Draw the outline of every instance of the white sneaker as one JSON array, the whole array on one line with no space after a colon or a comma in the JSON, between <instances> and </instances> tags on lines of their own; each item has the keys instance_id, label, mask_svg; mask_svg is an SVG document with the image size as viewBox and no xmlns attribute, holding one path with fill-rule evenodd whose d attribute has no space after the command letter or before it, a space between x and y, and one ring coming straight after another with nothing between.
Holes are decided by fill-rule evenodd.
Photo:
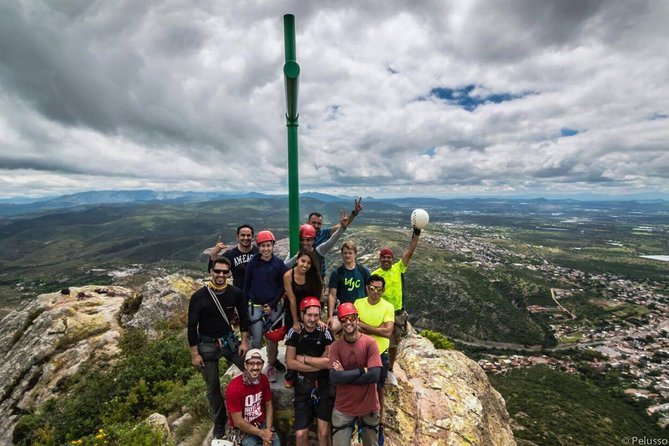
<instances>
[{"instance_id":1,"label":"white sneaker","mask_svg":"<svg viewBox=\"0 0 669 446\"><path fill-rule=\"evenodd\" d=\"M269 366L267 370L267 375L269 382L273 383L277 382L277 372L274 366Z\"/></svg>"},{"instance_id":2,"label":"white sneaker","mask_svg":"<svg viewBox=\"0 0 669 446\"><path fill-rule=\"evenodd\" d=\"M396 387L398 386L398 382L396 377L392 371L388 371L387 378L387 382L391 385Z\"/></svg>"}]
</instances>

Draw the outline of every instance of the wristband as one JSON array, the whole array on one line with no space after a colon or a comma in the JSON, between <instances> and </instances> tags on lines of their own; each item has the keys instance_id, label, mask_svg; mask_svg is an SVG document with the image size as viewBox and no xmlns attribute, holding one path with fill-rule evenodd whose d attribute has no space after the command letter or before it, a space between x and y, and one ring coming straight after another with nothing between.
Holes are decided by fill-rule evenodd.
<instances>
[{"instance_id":1,"label":"wristband","mask_svg":"<svg viewBox=\"0 0 669 446\"><path fill-rule=\"evenodd\" d=\"M421 229L415 228L414 226L413 230L413 234L417 236L419 236L421 232Z\"/></svg>"},{"instance_id":2,"label":"wristband","mask_svg":"<svg viewBox=\"0 0 669 446\"><path fill-rule=\"evenodd\" d=\"M365 373L364 367L360 367L359 370L361 374L362 375L366 374Z\"/></svg>"},{"instance_id":3,"label":"wristband","mask_svg":"<svg viewBox=\"0 0 669 446\"><path fill-rule=\"evenodd\" d=\"M353 216L357 216L359 212L359 211L352 210L351 213Z\"/></svg>"}]
</instances>

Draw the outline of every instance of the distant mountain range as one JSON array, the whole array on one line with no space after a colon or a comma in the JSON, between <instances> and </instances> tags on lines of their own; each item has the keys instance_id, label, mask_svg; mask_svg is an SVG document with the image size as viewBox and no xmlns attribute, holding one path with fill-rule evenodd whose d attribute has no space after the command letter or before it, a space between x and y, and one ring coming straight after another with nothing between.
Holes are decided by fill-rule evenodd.
<instances>
[{"instance_id":1,"label":"distant mountain range","mask_svg":"<svg viewBox=\"0 0 669 446\"><path fill-rule=\"evenodd\" d=\"M273 195L256 192L209 192L134 190L108 190L106 191L90 191L53 197L31 198L22 197L0 199L0 217L9 217L67 209L86 208L91 206L159 202L167 204L180 204L240 199L266 198L277 199L286 198L288 195ZM561 198L485 197L438 198L422 197L382 198L364 197L363 202L368 203L377 202L390 204L403 208L415 208L420 207L428 209L432 207L446 208L456 212L462 208L471 209L473 204L475 208L493 213L497 207L500 211L508 212L511 208L524 207L528 205L565 205L579 207L611 209L611 203L617 203L625 208L640 205L643 209L652 204L666 205L669 201L659 198L642 198L642 196L624 198L599 196L588 199ZM338 196L316 192L305 192L301 194L302 199L311 199L328 204L353 201L354 196Z\"/></svg>"}]
</instances>

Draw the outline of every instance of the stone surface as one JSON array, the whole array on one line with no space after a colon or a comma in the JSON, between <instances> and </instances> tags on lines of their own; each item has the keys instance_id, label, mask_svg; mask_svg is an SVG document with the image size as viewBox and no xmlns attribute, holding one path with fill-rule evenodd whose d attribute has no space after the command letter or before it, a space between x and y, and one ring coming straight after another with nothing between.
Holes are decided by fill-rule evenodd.
<instances>
[{"instance_id":1,"label":"stone surface","mask_svg":"<svg viewBox=\"0 0 669 446\"><path fill-rule=\"evenodd\" d=\"M401 344L395 370L399 387L386 386L385 439L388 446L414 445L418 446L457 445L516 445L509 423L509 418L503 398L490 384L483 370L474 362L458 351L450 350L436 350L430 341L412 332Z\"/></svg>"},{"instance_id":2,"label":"stone surface","mask_svg":"<svg viewBox=\"0 0 669 446\"><path fill-rule=\"evenodd\" d=\"M70 289L70 294L53 293L41 295L23 307L7 315L0 323L3 328L0 337L0 354L2 358L0 368L0 444L10 444L14 424L18 421L17 409L27 410L37 407L54 394L54 389L61 380L76 373L83 363L106 354L112 354L117 351L117 343L121 330L116 320L116 314L125 297L131 296L131 290L120 287L106 287L87 286Z\"/></svg>"},{"instance_id":3,"label":"stone surface","mask_svg":"<svg viewBox=\"0 0 669 446\"><path fill-rule=\"evenodd\" d=\"M142 302L137 312L131 315L123 315L121 320L125 327L134 328L140 328L146 330L149 335L155 334L155 327L160 324L178 327L187 325L187 313L190 296L198 289L203 286L203 282L178 274L154 279L148 282L141 288Z\"/></svg>"}]
</instances>

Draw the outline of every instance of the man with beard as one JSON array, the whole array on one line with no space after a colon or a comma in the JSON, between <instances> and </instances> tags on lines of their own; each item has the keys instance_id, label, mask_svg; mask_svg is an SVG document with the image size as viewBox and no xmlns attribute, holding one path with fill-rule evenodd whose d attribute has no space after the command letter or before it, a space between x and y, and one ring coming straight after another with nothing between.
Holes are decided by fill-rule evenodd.
<instances>
[{"instance_id":1,"label":"man with beard","mask_svg":"<svg viewBox=\"0 0 669 446\"><path fill-rule=\"evenodd\" d=\"M238 227L236 233L237 241L237 245L233 248L226 250L222 255L230 260L232 267L233 285L238 288L242 289L244 285L245 273L247 265L253 255L258 253L258 247L253 244L254 231L252 226L245 224ZM211 250L208 268L211 271L212 262L220 256L220 252L227 246L223 242L219 241Z\"/></svg>"},{"instance_id":2,"label":"man with beard","mask_svg":"<svg viewBox=\"0 0 669 446\"><path fill-rule=\"evenodd\" d=\"M380 376L382 365L377 344L373 338L360 332L358 328L358 313L353 303L342 303L338 308L338 318L342 326L343 336L332 344L330 351L330 379L336 386L335 406L332 415L333 437L333 446L350 446L353 422L359 418L362 426L364 446L378 446L379 404L377 386Z\"/></svg>"},{"instance_id":3,"label":"man with beard","mask_svg":"<svg viewBox=\"0 0 669 446\"><path fill-rule=\"evenodd\" d=\"M213 261L210 283L195 292L191 297L188 310L188 338L193 366L201 370L206 386L206 392L214 427L214 438L223 437L227 418L221 393L219 374L219 360L224 356L229 363L234 363L240 370L244 370L243 357L249 347L248 341L249 329L246 300L241 290L227 283L227 279L231 271L230 261L224 257ZM242 337L241 344L235 335L230 321L234 319L235 310L239 317L239 326Z\"/></svg>"},{"instance_id":4,"label":"man with beard","mask_svg":"<svg viewBox=\"0 0 669 446\"><path fill-rule=\"evenodd\" d=\"M300 302L300 310L302 314L302 331L290 330L286 342L286 362L289 369L297 373L294 386L295 392L294 405L296 437L296 446L309 446L309 428L315 416L317 420L317 426L319 445L324 446L330 446L330 422L332 411L332 397L330 389L328 369L330 365L328 357L330 345L333 341L329 331L318 328L321 306L319 299L315 297L307 297Z\"/></svg>"},{"instance_id":5,"label":"man with beard","mask_svg":"<svg viewBox=\"0 0 669 446\"><path fill-rule=\"evenodd\" d=\"M226 402L231 418L231 427L240 430L241 446L280 446L280 441L273 426L273 410L271 390L267 377L261 373L264 363L261 351L257 349L251 349L246 354L243 373L232 380L226 388Z\"/></svg>"}]
</instances>

